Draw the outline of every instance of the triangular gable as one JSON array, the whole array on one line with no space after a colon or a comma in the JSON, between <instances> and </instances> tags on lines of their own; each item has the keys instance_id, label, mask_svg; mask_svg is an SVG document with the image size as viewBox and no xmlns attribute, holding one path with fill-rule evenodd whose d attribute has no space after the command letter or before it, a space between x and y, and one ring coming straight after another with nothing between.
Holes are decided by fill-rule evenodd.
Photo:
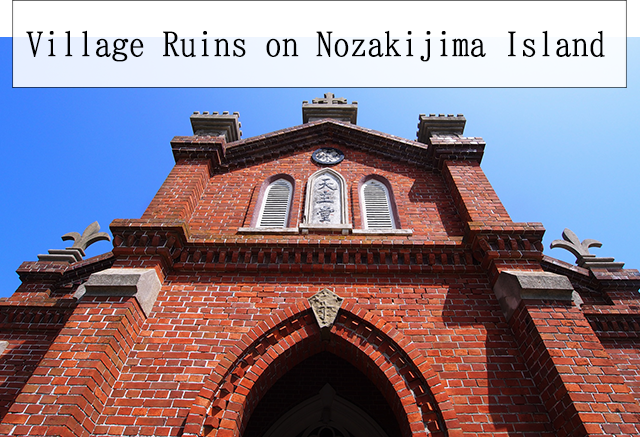
<instances>
[{"instance_id":1,"label":"triangular gable","mask_svg":"<svg viewBox=\"0 0 640 437\"><path fill-rule=\"evenodd\" d=\"M438 137L430 138L428 144L410 140L333 119L323 119L245 139L227 143L223 137L201 136L175 137L171 143L175 160L208 157L212 158L214 172L223 172L236 168L240 168L278 158L296 151L329 143L368 152L381 157L402 162L420 165L426 168L438 168L442 159L460 159L480 161L483 153L485 144L482 139L457 136Z\"/></svg>"}]
</instances>

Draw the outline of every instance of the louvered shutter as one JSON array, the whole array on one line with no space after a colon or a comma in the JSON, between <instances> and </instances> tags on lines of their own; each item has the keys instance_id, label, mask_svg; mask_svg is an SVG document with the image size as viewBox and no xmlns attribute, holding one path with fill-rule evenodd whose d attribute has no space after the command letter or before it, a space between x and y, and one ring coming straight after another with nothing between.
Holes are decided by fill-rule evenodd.
<instances>
[{"instance_id":1,"label":"louvered shutter","mask_svg":"<svg viewBox=\"0 0 640 437\"><path fill-rule=\"evenodd\" d=\"M363 188L365 227L368 229L395 229L395 224L392 215L391 206L387 189L384 184L376 180L370 180L364 184Z\"/></svg>"},{"instance_id":2,"label":"louvered shutter","mask_svg":"<svg viewBox=\"0 0 640 437\"><path fill-rule=\"evenodd\" d=\"M288 218L292 191L292 187L290 183L283 179L279 179L268 186L265 193L263 204L258 223L258 227L286 227Z\"/></svg>"}]
</instances>

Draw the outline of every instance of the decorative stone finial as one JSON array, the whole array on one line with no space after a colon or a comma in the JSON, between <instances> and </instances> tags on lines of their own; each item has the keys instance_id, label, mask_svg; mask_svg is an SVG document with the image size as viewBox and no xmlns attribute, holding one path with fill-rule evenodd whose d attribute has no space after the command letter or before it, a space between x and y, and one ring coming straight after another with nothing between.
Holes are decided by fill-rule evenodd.
<instances>
[{"instance_id":1,"label":"decorative stone finial","mask_svg":"<svg viewBox=\"0 0 640 437\"><path fill-rule=\"evenodd\" d=\"M339 97L341 98L336 98L333 93L325 93L323 98L316 98L312 100L313 105L314 104L327 104L331 105L336 104L348 104L348 102L345 98Z\"/></svg>"},{"instance_id":2,"label":"decorative stone finial","mask_svg":"<svg viewBox=\"0 0 640 437\"><path fill-rule=\"evenodd\" d=\"M310 298L308 300L311 306L317 322L320 328L330 328L335 321L339 309L344 299L331 291L325 288Z\"/></svg>"},{"instance_id":3,"label":"decorative stone finial","mask_svg":"<svg viewBox=\"0 0 640 437\"><path fill-rule=\"evenodd\" d=\"M73 263L82 260L85 255L86 248L100 240L111 241L111 237L106 232L100 232L100 227L97 220L85 228L81 236L78 232L72 232L65 234L61 237L63 241L73 240L74 244L70 247L61 250L57 249L50 249L47 254L42 254L38 255L38 259L42 261L57 261Z\"/></svg>"},{"instance_id":4,"label":"decorative stone finial","mask_svg":"<svg viewBox=\"0 0 640 437\"><path fill-rule=\"evenodd\" d=\"M76 249L80 249L84 252L86 248L98 241L111 241L110 236L105 232L100 232L100 227L97 221L95 221L85 228L81 236L78 232L71 232L66 234L61 237L63 241L73 240L74 244L70 248Z\"/></svg>"},{"instance_id":5,"label":"decorative stone finial","mask_svg":"<svg viewBox=\"0 0 640 437\"><path fill-rule=\"evenodd\" d=\"M419 142L427 144L431 136L436 135L459 136L463 134L466 123L465 117L461 114L456 115L450 114L446 116L443 114L438 115L434 114L424 115L426 114L420 114L417 134Z\"/></svg>"},{"instance_id":6,"label":"decorative stone finial","mask_svg":"<svg viewBox=\"0 0 640 437\"><path fill-rule=\"evenodd\" d=\"M551 249L556 248L561 248L569 251L576 257L576 261L578 266L586 268L622 268L625 263L618 262L614 262L614 258L608 257L597 257L589 251L589 247L601 247L602 243L593 239L586 239L581 242L574 232L567 228L562 232L563 240L558 239L553 241L550 246Z\"/></svg>"},{"instance_id":7,"label":"decorative stone finial","mask_svg":"<svg viewBox=\"0 0 640 437\"><path fill-rule=\"evenodd\" d=\"M357 102L348 103L346 99L341 97L335 97L333 93L325 93L323 98L317 98L313 99L311 105L307 101L303 101L302 111L303 113L303 123L306 123L322 119L329 118L356 124L357 120Z\"/></svg>"},{"instance_id":8,"label":"decorative stone finial","mask_svg":"<svg viewBox=\"0 0 640 437\"><path fill-rule=\"evenodd\" d=\"M240 130L241 124L238 120L239 116L237 111L230 115L228 111L223 111L222 115L217 112L210 113L206 111L201 114L196 111L190 118L194 135L201 136L224 136L227 143L237 141L242 135L242 131Z\"/></svg>"}]
</instances>

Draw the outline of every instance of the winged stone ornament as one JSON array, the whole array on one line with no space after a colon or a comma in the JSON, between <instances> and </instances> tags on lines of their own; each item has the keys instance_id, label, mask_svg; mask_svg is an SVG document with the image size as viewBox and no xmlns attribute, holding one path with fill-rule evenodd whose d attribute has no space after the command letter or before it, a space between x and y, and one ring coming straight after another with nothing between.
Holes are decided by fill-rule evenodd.
<instances>
[{"instance_id":1,"label":"winged stone ornament","mask_svg":"<svg viewBox=\"0 0 640 437\"><path fill-rule=\"evenodd\" d=\"M75 232L69 232L61 237L63 241L74 240L73 246L62 249L50 249L47 254L42 254L38 255L38 260L43 261L61 262L72 263L81 261L85 255L86 248L98 241L104 240L111 241L111 237L105 232L100 232L100 227L97 220L85 228L82 234Z\"/></svg>"},{"instance_id":2,"label":"winged stone ornament","mask_svg":"<svg viewBox=\"0 0 640 437\"><path fill-rule=\"evenodd\" d=\"M74 240L74 243L71 248L82 250L84 252L86 248L98 241L106 240L107 241L111 241L111 237L105 232L100 232L100 227L97 220L86 227L81 236L78 232L69 232L61 237L63 241Z\"/></svg>"},{"instance_id":3,"label":"winged stone ornament","mask_svg":"<svg viewBox=\"0 0 640 437\"><path fill-rule=\"evenodd\" d=\"M566 227L562 234L563 240L558 239L553 241L550 246L552 249L558 247L569 251L579 259L588 256L596 256L591 254L589 250L590 247L600 247L603 245L600 241L593 239L586 239L581 242L575 233Z\"/></svg>"},{"instance_id":4,"label":"winged stone ornament","mask_svg":"<svg viewBox=\"0 0 640 437\"><path fill-rule=\"evenodd\" d=\"M576 262L578 266L586 268L612 268L621 269L625 263L614 262L614 258L604 257L596 257L596 255L590 253L589 248L594 247L601 247L603 243L594 239L586 239L581 242L575 233L566 227L562 234L563 240L558 239L551 242L550 248L562 248L572 253L576 258Z\"/></svg>"}]
</instances>

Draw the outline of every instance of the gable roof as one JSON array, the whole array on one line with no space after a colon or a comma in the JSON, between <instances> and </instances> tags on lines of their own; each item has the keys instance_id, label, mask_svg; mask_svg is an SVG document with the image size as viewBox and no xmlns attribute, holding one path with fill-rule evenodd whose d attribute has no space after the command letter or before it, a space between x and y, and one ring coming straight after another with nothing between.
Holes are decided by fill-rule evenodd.
<instances>
[{"instance_id":1,"label":"gable roof","mask_svg":"<svg viewBox=\"0 0 640 437\"><path fill-rule=\"evenodd\" d=\"M410 140L333 119L323 119L249 138L227 143L224 136L177 136L170 142L176 163L179 159L211 158L214 174L275 159L305 148L327 144L341 145L364 151L393 160L419 165L429 168L439 168L442 162L447 159L481 161L485 145L484 141L480 138L455 135L435 135L428 138L428 143Z\"/></svg>"}]
</instances>

